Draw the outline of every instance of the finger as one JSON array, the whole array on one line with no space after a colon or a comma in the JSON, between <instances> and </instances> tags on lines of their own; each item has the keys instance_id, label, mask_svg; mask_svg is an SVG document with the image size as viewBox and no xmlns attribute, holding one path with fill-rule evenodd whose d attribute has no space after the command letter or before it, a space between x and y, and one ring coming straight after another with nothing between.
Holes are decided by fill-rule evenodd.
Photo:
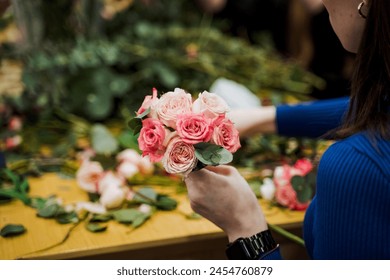
<instances>
[{"instance_id":1,"label":"finger","mask_svg":"<svg viewBox=\"0 0 390 280\"><path fill-rule=\"evenodd\" d=\"M216 173L220 175L228 176L231 175L234 169L233 167L226 165L221 165L217 166L209 166L205 167L205 169L214 173Z\"/></svg>"}]
</instances>

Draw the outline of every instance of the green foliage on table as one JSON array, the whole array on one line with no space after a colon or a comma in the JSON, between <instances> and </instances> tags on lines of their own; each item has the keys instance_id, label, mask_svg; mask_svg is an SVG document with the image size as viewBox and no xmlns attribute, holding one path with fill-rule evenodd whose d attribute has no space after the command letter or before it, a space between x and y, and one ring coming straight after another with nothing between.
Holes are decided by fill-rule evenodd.
<instances>
[{"instance_id":1,"label":"green foliage on table","mask_svg":"<svg viewBox=\"0 0 390 280\"><path fill-rule=\"evenodd\" d=\"M5 237L9 237L16 236L22 234L26 232L26 228L22 225L18 224L6 224L0 231L0 236Z\"/></svg>"}]
</instances>

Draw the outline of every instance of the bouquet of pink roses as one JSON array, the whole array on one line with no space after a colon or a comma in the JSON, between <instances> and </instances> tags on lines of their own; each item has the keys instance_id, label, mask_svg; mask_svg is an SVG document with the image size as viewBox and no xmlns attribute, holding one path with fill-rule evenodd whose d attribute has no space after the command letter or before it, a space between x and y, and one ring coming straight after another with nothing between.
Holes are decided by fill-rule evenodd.
<instances>
[{"instance_id":1,"label":"bouquet of pink roses","mask_svg":"<svg viewBox=\"0 0 390 280\"><path fill-rule=\"evenodd\" d=\"M139 133L138 142L143 156L148 156L152 162L162 161L164 167L167 172L173 174L187 174L194 170L197 170L207 165L217 165L230 163L233 158L232 154L240 147L239 134L232 121L226 117L229 107L226 102L216 94L203 91L194 102L191 95L182 89L177 88L158 97L157 90L153 88L153 94L146 96L135 117L129 123L135 134Z\"/></svg>"}]
</instances>

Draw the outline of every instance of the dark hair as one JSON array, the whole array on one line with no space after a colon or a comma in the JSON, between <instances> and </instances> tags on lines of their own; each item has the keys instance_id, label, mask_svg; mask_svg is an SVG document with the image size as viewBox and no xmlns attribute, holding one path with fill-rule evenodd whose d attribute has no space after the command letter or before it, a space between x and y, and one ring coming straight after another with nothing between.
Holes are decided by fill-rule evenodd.
<instances>
[{"instance_id":1,"label":"dark hair","mask_svg":"<svg viewBox=\"0 0 390 280\"><path fill-rule=\"evenodd\" d=\"M369 11L367 15L365 28L355 62L355 69L351 83L351 94L349 110L342 126L336 133L336 138L345 138L355 133L363 131L368 131L370 135L377 136L386 139L390 139L390 0L369 0Z\"/></svg>"}]
</instances>

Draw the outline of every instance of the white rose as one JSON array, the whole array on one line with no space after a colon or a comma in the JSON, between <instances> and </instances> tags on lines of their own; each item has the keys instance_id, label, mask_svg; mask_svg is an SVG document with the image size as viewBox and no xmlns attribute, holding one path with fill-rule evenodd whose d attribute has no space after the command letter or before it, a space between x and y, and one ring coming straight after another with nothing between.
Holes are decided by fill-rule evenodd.
<instances>
[{"instance_id":1,"label":"white rose","mask_svg":"<svg viewBox=\"0 0 390 280\"><path fill-rule=\"evenodd\" d=\"M132 177L139 172L139 168L134 163L126 161L124 161L117 167L117 171L119 175L123 176L125 178L130 178Z\"/></svg>"},{"instance_id":2,"label":"white rose","mask_svg":"<svg viewBox=\"0 0 390 280\"><path fill-rule=\"evenodd\" d=\"M114 188L109 188L104 191L101 195L99 200L102 205L108 209L110 209L118 207L122 204L125 198L126 193L125 192L122 188L116 187L112 187Z\"/></svg>"},{"instance_id":3,"label":"white rose","mask_svg":"<svg viewBox=\"0 0 390 280\"><path fill-rule=\"evenodd\" d=\"M194 101L192 109L194 113L202 113L207 117L213 119L217 118L217 117L226 113L229 111L229 107L227 104L221 97L214 93L206 92L208 91L203 91L203 92L199 94L198 98Z\"/></svg>"},{"instance_id":4,"label":"white rose","mask_svg":"<svg viewBox=\"0 0 390 280\"><path fill-rule=\"evenodd\" d=\"M264 199L269 201L273 199L275 194L276 188L272 179L268 178L263 179L263 183L260 187L260 193L262 197Z\"/></svg>"}]
</instances>

